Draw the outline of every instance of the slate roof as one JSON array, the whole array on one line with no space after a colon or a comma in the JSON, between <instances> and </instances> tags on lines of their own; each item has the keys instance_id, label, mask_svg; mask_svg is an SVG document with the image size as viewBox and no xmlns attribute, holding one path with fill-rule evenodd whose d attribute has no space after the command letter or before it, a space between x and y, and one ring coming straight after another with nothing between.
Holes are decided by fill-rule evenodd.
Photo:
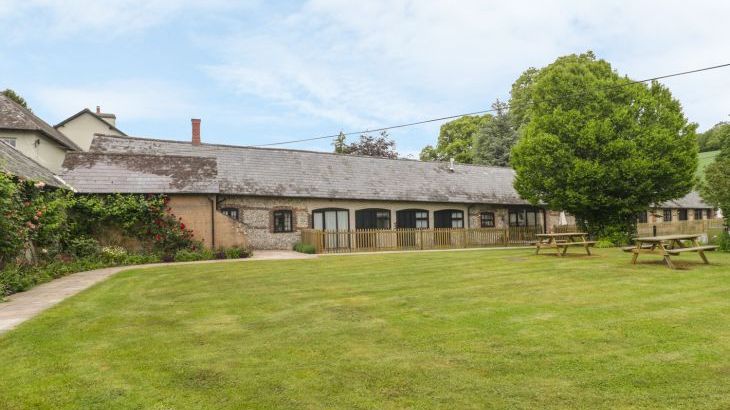
<instances>
[{"instance_id":1,"label":"slate roof","mask_svg":"<svg viewBox=\"0 0 730 410\"><path fill-rule=\"evenodd\" d=\"M54 173L25 155L8 144L0 141L0 171L8 172L20 178L28 180L39 181L54 187L67 187Z\"/></svg>"},{"instance_id":2,"label":"slate roof","mask_svg":"<svg viewBox=\"0 0 730 410\"><path fill-rule=\"evenodd\" d=\"M196 192L264 196L462 203L526 204L512 187L514 171L508 168L456 164L452 173L446 163L426 162L400 159L396 160L308 151L205 144L194 146L189 142L158 140L140 138L96 135L88 153L71 153L66 156L62 177L80 192L137 192L141 193L162 192ZM188 170L173 177L177 166L184 166Z\"/></svg>"},{"instance_id":3,"label":"slate roof","mask_svg":"<svg viewBox=\"0 0 730 410\"><path fill-rule=\"evenodd\" d=\"M127 134L117 128L106 121L102 118L115 118L117 117L113 114L102 113L98 114L91 110L86 108L77 113L65 119L54 126L56 129L62 126L76 118L84 114L89 114L96 119L104 123L108 127L124 136Z\"/></svg>"},{"instance_id":4,"label":"slate roof","mask_svg":"<svg viewBox=\"0 0 730 410\"><path fill-rule=\"evenodd\" d=\"M63 134L32 113L32 112L16 103L12 100L4 95L0 94L0 129L27 131L36 131L40 132L61 145L72 150L82 150L76 144Z\"/></svg>"},{"instance_id":5,"label":"slate roof","mask_svg":"<svg viewBox=\"0 0 730 410\"><path fill-rule=\"evenodd\" d=\"M155 155L108 153L91 153L73 152L66 155L64 166L73 170L64 176L69 178L68 183L76 188L77 192L92 193L218 193L216 158L172 155L167 155L163 158Z\"/></svg>"},{"instance_id":6,"label":"slate roof","mask_svg":"<svg viewBox=\"0 0 730 410\"><path fill-rule=\"evenodd\" d=\"M682 198L674 200L666 201L659 206L662 208L688 208L701 209L703 208L712 209L713 207L705 203L700 196L698 192L693 191L688 194Z\"/></svg>"}]
</instances>

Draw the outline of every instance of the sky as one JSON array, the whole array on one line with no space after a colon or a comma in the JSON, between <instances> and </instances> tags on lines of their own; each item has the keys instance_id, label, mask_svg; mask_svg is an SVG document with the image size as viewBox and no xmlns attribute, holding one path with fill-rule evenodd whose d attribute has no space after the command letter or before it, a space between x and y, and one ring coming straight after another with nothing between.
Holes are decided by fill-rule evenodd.
<instances>
[{"instance_id":1,"label":"sky","mask_svg":"<svg viewBox=\"0 0 730 410\"><path fill-rule=\"evenodd\" d=\"M563 55L591 50L611 63L620 74L639 79L730 62L730 1L488 1L314 0L310 1L76 0L0 0L0 89L12 88L25 97L34 112L53 125L84 108L102 107L102 111L117 114L117 126L129 135L181 140L190 139L190 118L201 118L203 142L243 145L256 145L357 131L488 109L495 99L508 100L511 83L528 67L543 67ZM730 68L663 80L681 103L688 118L703 130L730 118ZM441 122L390 131L401 156L417 157L421 148L436 141ZM331 151L330 139L283 146L291 148Z\"/></svg>"}]
</instances>

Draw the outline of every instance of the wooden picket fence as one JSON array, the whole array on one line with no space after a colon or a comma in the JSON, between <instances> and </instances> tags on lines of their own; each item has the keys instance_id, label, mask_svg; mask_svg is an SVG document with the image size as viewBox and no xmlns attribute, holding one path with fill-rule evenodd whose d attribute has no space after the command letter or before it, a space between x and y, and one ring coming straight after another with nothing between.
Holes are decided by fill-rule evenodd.
<instances>
[{"instance_id":1,"label":"wooden picket fence","mask_svg":"<svg viewBox=\"0 0 730 410\"><path fill-rule=\"evenodd\" d=\"M301 230L301 242L314 246L316 253L335 253L402 250L451 249L479 247L508 246L525 246L535 241L537 234L543 233L543 227L512 227L503 229L493 228L475 228L455 229L447 228L429 229L363 230L341 231L326 231L310 229Z\"/></svg>"},{"instance_id":2,"label":"wooden picket fence","mask_svg":"<svg viewBox=\"0 0 730 410\"><path fill-rule=\"evenodd\" d=\"M724 228L724 219L714 218L699 220L650 223L641 223L637 225L637 236L643 236L666 235L679 234L687 234L704 233L711 237L720 233Z\"/></svg>"}]
</instances>

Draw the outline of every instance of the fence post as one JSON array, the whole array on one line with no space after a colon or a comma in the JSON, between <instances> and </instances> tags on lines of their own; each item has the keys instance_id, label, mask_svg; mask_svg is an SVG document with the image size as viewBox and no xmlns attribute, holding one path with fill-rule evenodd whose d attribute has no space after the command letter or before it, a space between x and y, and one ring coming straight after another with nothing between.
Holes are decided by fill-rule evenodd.
<instances>
[{"instance_id":1,"label":"fence post","mask_svg":"<svg viewBox=\"0 0 730 410\"><path fill-rule=\"evenodd\" d=\"M653 235L651 236L657 236L657 229L656 225L653 225L653 231L652 229Z\"/></svg>"}]
</instances>

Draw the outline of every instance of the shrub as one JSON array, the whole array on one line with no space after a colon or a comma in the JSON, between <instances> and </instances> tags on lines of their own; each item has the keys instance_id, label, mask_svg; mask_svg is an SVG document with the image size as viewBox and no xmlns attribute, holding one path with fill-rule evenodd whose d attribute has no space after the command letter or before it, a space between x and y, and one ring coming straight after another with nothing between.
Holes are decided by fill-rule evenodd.
<instances>
[{"instance_id":1,"label":"shrub","mask_svg":"<svg viewBox=\"0 0 730 410\"><path fill-rule=\"evenodd\" d=\"M125 249L119 246L107 246L102 248L100 253L101 259L109 263L120 263L126 259L128 253Z\"/></svg>"},{"instance_id":2,"label":"shrub","mask_svg":"<svg viewBox=\"0 0 730 410\"><path fill-rule=\"evenodd\" d=\"M78 258L82 258L91 256L96 255L100 252L100 247L98 241L92 238L84 236L72 239L67 242L66 249L70 254Z\"/></svg>"},{"instance_id":3,"label":"shrub","mask_svg":"<svg viewBox=\"0 0 730 410\"><path fill-rule=\"evenodd\" d=\"M718 237L717 243L719 247L718 251L719 250L725 252L730 252L730 235L727 231L723 231Z\"/></svg>"},{"instance_id":4,"label":"shrub","mask_svg":"<svg viewBox=\"0 0 730 410\"><path fill-rule=\"evenodd\" d=\"M298 242L294 245L293 250L297 252L309 254L315 254L316 250L314 246L310 244L306 244L299 242Z\"/></svg>"},{"instance_id":5,"label":"shrub","mask_svg":"<svg viewBox=\"0 0 730 410\"><path fill-rule=\"evenodd\" d=\"M236 259L241 257L241 250L240 248L232 247L234 248L229 248L225 250L225 257L228 259Z\"/></svg>"},{"instance_id":6,"label":"shrub","mask_svg":"<svg viewBox=\"0 0 730 410\"><path fill-rule=\"evenodd\" d=\"M208 260L212 259L216 256L213 251L208 249L203 249L196 251L189 250L185 249L181 249L175 253L174 261L179 262L186 262L193 261Z\"/></svg>"},{"instance_id":7,"label":"shrub","mask_svg":"<svg viewBox=\"0 0 730 410\"><path fill-rule=\"evenodd\" d=\"M612 241L605 239L600 239L596 242L595 247L598 248L610 248L615 246L615 245Z\"/></svg>"}]
</instances>

